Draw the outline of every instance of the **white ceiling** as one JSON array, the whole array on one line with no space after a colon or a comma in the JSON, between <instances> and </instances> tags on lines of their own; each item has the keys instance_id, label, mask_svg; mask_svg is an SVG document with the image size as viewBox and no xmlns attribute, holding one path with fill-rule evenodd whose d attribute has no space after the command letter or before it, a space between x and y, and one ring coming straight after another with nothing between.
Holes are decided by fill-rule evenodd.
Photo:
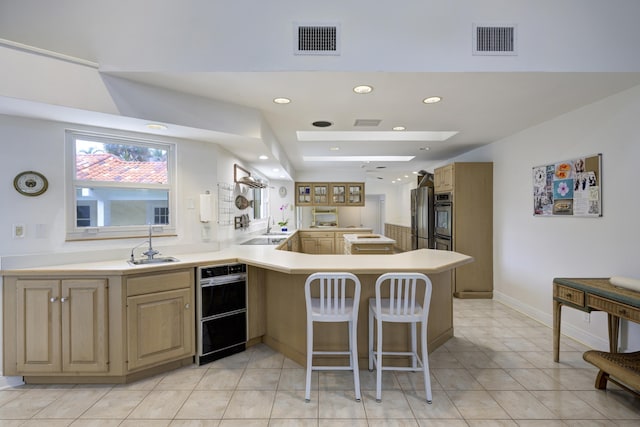
<instances>
[{"instance_id":1,"label":"white ceiling","mask_svg":"<svg viewBox=\"0 0 640 427\"><path fill-rule=\"evenodd\" d=\"M508 7L499 1L463 0L454 8L450 2L397 0L376 2L353 0L348 8L343 1L331 0L306 4L291 0L232 2L218 0L179 2L156 0L154 9L131 1L65 0L44 3L36 0L7 0L0 2L0 38L98 63L100 75L163 88L183 101L192 96L194 109L204 100L238 106L239 110L255 112L275 138L256 145L255 138L185 121L158 115L158 120L170 126L165 135L218 143L267 177L277 180L280 175L274 168L286 169L286 179L322 172L329 179L338 174L393 180L421 169L428 170L450 158L501 139L575 109L640 84L636 37L638 3L625 1L614 8L596 0L565 0L566 7L551 9L537 2L515 2ZM131 114L121 110L119 115L82 111L51 105L30 105L27 99L9 99L0 93L0 113L30 116L140 132L153 117ZM341 22L343 31L341 55L334 57L295 57L291 53L291 22ZM470 27L476 20L518 23L520 46L517 56L477 58L470 55ZM454 131L458 134L443 142L390 140L386 141L298 141L297 131L343 132L360 131L390 131L395 126L405 126L407 131ZM415 155L411 162L333 162L329 164L303 161L303 156L337 156ZM364 96L353 92L354 85L371 84L373 92ZM377 127L354 127L357 119L381 120ZM436 95L444 99L438 104L424 105L422 99ZM324 129L313 128L312 121L327 120L334 124ZM276 105L272 99L285 96L293 101L287 105ZM122 90L119 106L128 105L127 90ZM396 7L406 12L403 19L390 12ZM268 154L269 161L257 161L258 154ZM245 13L250 5L255 13Z\"/></svg>"}]
</instances>

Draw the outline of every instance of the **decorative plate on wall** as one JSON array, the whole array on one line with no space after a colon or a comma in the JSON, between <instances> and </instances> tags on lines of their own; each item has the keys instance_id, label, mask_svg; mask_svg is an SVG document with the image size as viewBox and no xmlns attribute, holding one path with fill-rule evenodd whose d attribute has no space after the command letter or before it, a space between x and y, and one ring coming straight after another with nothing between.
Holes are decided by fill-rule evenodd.
<instances>
[{"instance_id":1,"label":"decorative plate on wall","mask_svg":"<svg viewBox=\"0 0 640 427\"><path fill-rule=\"evenodd\" d=\"M21 194L27 196L38 196L44 193L48 188L48 179L43 175L34 171L25 171L18 174L14 179L14 188Z\"/></svg>"}]
</instances>

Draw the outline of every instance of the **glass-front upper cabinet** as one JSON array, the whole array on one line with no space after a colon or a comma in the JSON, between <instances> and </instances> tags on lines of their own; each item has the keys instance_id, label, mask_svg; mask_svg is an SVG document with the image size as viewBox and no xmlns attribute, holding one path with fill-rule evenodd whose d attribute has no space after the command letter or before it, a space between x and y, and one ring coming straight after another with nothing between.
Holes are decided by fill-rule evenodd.
<instances>
[{"instance_id":1,"label":"glass-front upper cabinet","mask_svg":"<svg viewBox=\"0 0 640 427\"><path fill-rule=\"evenodd\" d=\"M313 205L329 205L329 183L314 183L312 189L313 187Z\"/></svg>"},{"instance_id":2,"label":"glass-front upper cabinet","mask_svg":"<svg viewBox=\"0 0 640 427\"><path fill-rule=\"evenodd\" d=\"M348 198L347 205L354 206L364 206L364 183L348 183Z\"/></svg>"},{"instance_id":3,"label":"glass-front upper cabinet","mask_svg":"<svg viewBox=\"0 0 640 427\"><path fill-rule=\"evenodd\" d=\"M296 200L295 204L298 206L309 206L313 205L312 193L313 183L296 183L295 190L295 194Z\"/></svg>"},{"instance_id":4,"label":"glass-front upper cabinet","mask_svg":"<svg viewBox=\"0 0 640 427\"><path fill-rule=\"evenodd\" d=\"M332 183L330 187L331 197L331 204L338 206L343 206L347 204L347 184L341 183Z\"/></svg>"}]
</instances>

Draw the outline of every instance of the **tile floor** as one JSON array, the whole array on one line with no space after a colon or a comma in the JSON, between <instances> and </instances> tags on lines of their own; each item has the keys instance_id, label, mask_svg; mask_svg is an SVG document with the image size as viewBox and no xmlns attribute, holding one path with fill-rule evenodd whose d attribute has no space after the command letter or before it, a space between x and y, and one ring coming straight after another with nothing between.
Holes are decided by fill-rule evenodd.
<instances>
[{"instance_id":1,"label":"tile floor","mask_svg":"<svg viewBox=\"0 0 640 427\"><path fill-rule=\"evenodd\" d=\"M585 346L562 337L560 363L552 362L552 330L499 303L489 300L454 300L454 318L455 337L430 355L433 396L433 405L424 403L423 383L419 374L400 372L385 372L382 404L375 402L375 374L361 370L363 400L355 403L351 375L347 372L315 372L311 403L304 403L304 368L263 345L253 347L243 353L200 367L192 366L131 384L112 386L99 385L23 386L0 391L0 426L72 426L76 427L125 426L225 427L230 426L399 426L640 426L640 400L614 387L604 392L593 389L596 370L581 359Z\"/></svg>"}]
</instances>

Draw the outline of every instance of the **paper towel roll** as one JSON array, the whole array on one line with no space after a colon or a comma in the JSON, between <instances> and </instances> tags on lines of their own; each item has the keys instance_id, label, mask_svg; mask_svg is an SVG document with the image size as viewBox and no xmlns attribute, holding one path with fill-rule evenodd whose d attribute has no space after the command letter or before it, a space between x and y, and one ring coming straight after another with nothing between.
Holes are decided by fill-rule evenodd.
<instances>
[{"instance_id":1,"label":"paper towel roll","mask_svg":"<svg viewBox=\"0 0 640 427\"><path fill-rule=\"evenodd\" d=\"M212 212L211 205L211 194L207 193L208 194L200 194L200 221L204 223L211 221L211 215L212 217L211 210Z\"/></svg>"},{"instance_id":2,"label":"paper towel roll","mask_svg":"<svg viewBox=\"0 0 640 427\"><path fill-rule=\"evenodd\" d=\"M640 292L640 279L618 276L614 276L610 278L610 283L615 286L632 290Z\"/></svg>"}]
</instances>

